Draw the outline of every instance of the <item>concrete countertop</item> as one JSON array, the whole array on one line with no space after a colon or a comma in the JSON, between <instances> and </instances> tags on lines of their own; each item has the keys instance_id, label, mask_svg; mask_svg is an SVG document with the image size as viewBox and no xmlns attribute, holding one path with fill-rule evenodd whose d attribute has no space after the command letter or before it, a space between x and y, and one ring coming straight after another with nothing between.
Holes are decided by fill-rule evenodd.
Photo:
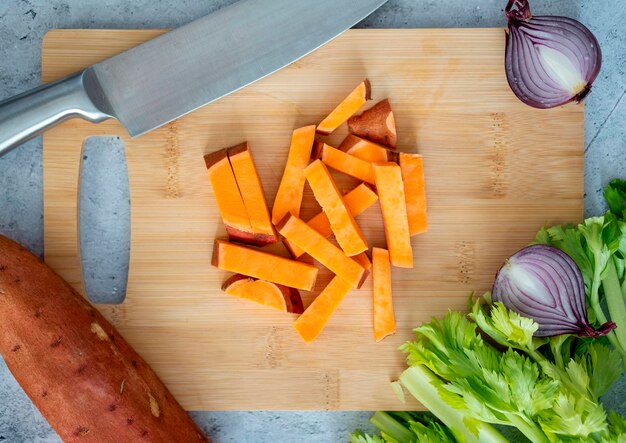
<instances>
[{"instance_id":1,"label":"concrete countertop","mask_svg":"<svg viewBox=\"0 0 626 443\"><path fill-rule=\"evenodd\" d=\"M4 0L0 4L0 100L39 85L41 72L40 56L42 36L51 28L169 28L176 27L233 2L225 0ZM626 9L618 6L621 2L605 0L536 0L530 4L537 15L562 15L576 18L588 26L597 36L604 53L603 69L586 104L585 143L585 209L587 217L603 210L601 188L613 177L626 177L626 99ZM193 417L216 442L323 442L346 441L349 432L358 427L368 429L369 413L341 412L192 412ZM41 139L35 139L0 159L0 232L20 242L37 254L43 254L42 171ZM358 26L368 28L505 27L503 12L506 0L392 0ZM56 442L60 440L25 395L0 358L0 442ZM125 190L113 183L107 195L86 203L100 213L99 226L107 226L107 220L124 220L128 215L115 202ZM626 414L626 378L622 379L604 399L606 405ZM103 291L100 299L115 298L121 289L96 280L95 285ZM113 273L123 271L123 264L111 257L107 263L87 263L86 268L106 265ZM121 163L121 154L103 154L97 149L92 149L93 156L104 156L95 160ZM96 243L96 228L84 234L86 239ZM121 237L111 233L112 242ZM94 173L92 183L100 179Z\"/></svg>"}]
</instances>

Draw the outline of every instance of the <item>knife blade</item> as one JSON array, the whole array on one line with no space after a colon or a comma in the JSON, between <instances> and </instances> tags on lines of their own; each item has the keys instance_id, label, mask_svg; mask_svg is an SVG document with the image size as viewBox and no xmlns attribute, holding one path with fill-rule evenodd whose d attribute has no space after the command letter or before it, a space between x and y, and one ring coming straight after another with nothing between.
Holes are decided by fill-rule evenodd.
<instances>
[{"instance_id":1,"label":"knife blade","mask_svg":"<svg viewBox=\"0 0 626 443\"><path fill-rule=\"evenodd\" d=\"M79 117L95 123L111 118L118 119L132 137L139 136L241 88L282 68L313 51L339 35L369 15L387 0L266 0L242 0L86 69L81 72L51 84L42 86L0 103L0 156L18 145L66 119Z\"/></svg>"}]
</instances>

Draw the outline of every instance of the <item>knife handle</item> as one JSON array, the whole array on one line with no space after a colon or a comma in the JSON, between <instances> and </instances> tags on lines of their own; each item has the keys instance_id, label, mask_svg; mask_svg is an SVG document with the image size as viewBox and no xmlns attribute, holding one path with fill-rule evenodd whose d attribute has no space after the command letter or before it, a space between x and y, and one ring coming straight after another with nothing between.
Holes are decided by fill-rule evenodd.
<instances>
[{"instance_id":1,"label":"knife handle","mask_svg":"<svg viewBox=\"0 0 626 443\"><path fill-rule=\"evenodd\" d=\"M34 89L0 102L0 157L15 147L63 121L75 117L79 117L95 123L112 118L112 114L95 76L91 69L80 72L50 84L43 85Z\"/></svg>"}]
</instances>

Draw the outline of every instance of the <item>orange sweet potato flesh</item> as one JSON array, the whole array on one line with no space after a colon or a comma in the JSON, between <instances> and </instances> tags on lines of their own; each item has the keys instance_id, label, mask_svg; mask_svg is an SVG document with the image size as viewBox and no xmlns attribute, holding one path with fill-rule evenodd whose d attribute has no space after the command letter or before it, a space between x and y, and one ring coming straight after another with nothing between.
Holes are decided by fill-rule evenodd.
<instances>
[{"instance_id":1,"label":"orange sweet potato flesh","mask_svg":"<svg viewBox=\"0 0 626 443\"><path fill-rule=\"evenodd\" d=\"M397 135L394 115L388 100L386 99L379 102L369 109L365 111L360 115L351 117L348 121L349 130L352 134L392 148L396 148Z\"/></svg>"},{"instance_id":2,"label":"orange sweet potato flesh","mask_svg":"<svg viewBox=\"0 0 626 443\"><path fill-rule=\"evenodd\" d=\"M310 291L313 287L317 277L318 269L311 265L240 245L221 240L215 240L212 261L212 265L220 269L279 284L294 288Z\"/></svg>"},{"instance_id":3,"label":"orange sweet potato flesh","mask_svg":"<svg viewBox=\"0 0 626 443\"><path fill-rule=\"evenodd\" d=\"M367 79L362 82L329 114L317 127L317 132L324 135L328 135L338 128L342 124L352 116L364 104L371 98L371 90L369 81Z\"/></svg>"},{"instance_id":4,"label":"orange sweet potato flesh","mask_svg":"<svg viewBox=\"0 0 626 443\"><path fill-rule=\"evenodd\" d=\"M395 163L373 163L376 180L376 186L383 217L386 239L392 265L405 268L413 268L413 259L403 181L400 166Z\"/></svg>"},{"instance_id":5,"label":"orange sweet potato flesh","mask_svg":"<svg viewBox=\"0 0 626 443\"><path fill-rule=\"evenodd\" d=\"M277 234L272 224L261 181L259 177L247 141L237 146L228 149L227 154L244 204L255 239L254 243L261 246L277 242L278 238Z\"/></svg>"},{"instance_id":6,"label":"orange sweet potato flesh","mask_svg":"<svg viewBox=\"0 0 626 443\"><path fill-rule=\"evenodd\" d=\"M396 332L395 318L393 309L392 294L391 270L388 251L384 249L374 247L372 252L373 268L373 301L374 323L374 337L377 342Z\"/></svg>"},{"instance_id":7,"label":"orange sweet potato flesh","mask_svg":"<svg viewBox=\"0 0 626 443\"><path fill-rule=\"evenodd\" d=\"M204 158L214 194L221 217L225 225L230 240L246 243L254 243L255 238L242 196L237 185L236 179L228 158L227 149L223 149L206 155L205 154Z\"/></svg>"},{"instance_id":8,"label":"orange sweet potato flesh","mask_svg":"<svg viewBox=\"0 0 626 443\"><path fill-rule=\"evenodd\" d=\"M256 279L240 274L235 274L226 280L222 286L222 291L228 294L258 303L285 312L300 314L303 312L303 305L301 297L297 289L274 283L263 280Z\"/></svg>"},{"instance_id":9,"label":"orange sweet potato flesh","mask_svg":"<svg viewBox=\"0 0 626 443\"><path fill-rule=\"evenodd\" d=\"M290 213L299 217L305 182L304 171L309 162L314 141L315 135L315 126L308 126L297 129L293 131L289 154L282 178L276 195L272 210L272 222L274 225L280 222L286 214Z\"/></svg>"},{"instance_id":10,"label":"orange sweet potato flesh","mask_svg":"<svg viewBox=\"0 0 626 443\"><path fill-rule=\"evenodd\" d=\"M427 206L425 190L425 183L423 165L423 159L421 155L412 153L400 153L399 161L403 179L410 235L413 236L426 232L428 227L427 218Z\"/></svg>"},{"instance_id":11,"label":"orange sweet potato flesh","mask_svg":"<svg viewBox=\"0 0 626 443\"><path fill-rule=\"evenodd\" d=\"M316 160L307 167L305 171L305 175L316 199L322 208L328 219L335 238L345 253L349 256L356 255L368 249L367 243L361 230L347 206L326 166L320 160Z\"/></svg>"},{"instance_id":12,"label":"orange sweet potato flesh","mask_svg":"<svg viewBox=\"0 0 626 443\"><path fill-rule=\"evenodd\" d=\"M9 239L0 237L0 351L9 369L24 391L64 442L97 443L144 442L209 442L148 365L101 314L56 273L28 251Z\"/></svg>"},{"instance_id":13,"label":"orange sweet potato flesh","mask_svg":"<svg viewBox=\"0 0 626 443\"><path fill-rule=\"evenodd\" d=\"M356 178L372 185L376 184L371 163L360 159L354 156L348 154L329 145L324 144L321 150L321 161L328 166L338 171Z\"/></svg>"},{"instance_id":14,"label":"orange sweet potato flesh","mask_svg":"<svg viewBox=\"0 0 626 443\"><path fill-rule=\"evenodd\" d=\"M344 201L346 206L353 217L358 216L376 202L378 198L376 193L366 184L362 183L352 190L344 195ZM322 211L307 221L308 225L326 238L330 237L333 233L330 223L326 214ZM290 244L288 240L282 240L294 259L298 258L306 252L294 245Z\"/></svg>"},{"instance_id":15,"label":"orange sweet potato flesh","mask_svg":"<svg viewBox=\"0 0 626 443\"><path fill-rule=\"evenodd\" d=\"M283 236L291 243L299 247L324 266L341 278L348 282L352 287L356 287L360 285L365 274L365 269L349 257L340 249L296 216L287 214L277 227L279 233Z\"/></svg>"},{"instance_id":16,"label":"orange sweet potato flesh","mask_svg":"<svg viewBox=\"0 0 626 443\"><path fill-rule=\"evenodd\" d=\"M318 337L326 325L328 321L338 306L351 289L350 284L336 275L305 311L293 324L294 328L300 336L306 343L310 343Z\"/></svg>"},{"instance_id":17,"label":"orange sweet potato flesh","mask_svg":"<svg viewBox=\"0 0 626 443\"><path fill-rule=\"evenodd\" d=\"M398 162L398 153L383 146L378 144L351 134L349 134L343 141L338 148L343 151L362 160L372 163L377 162Z\"/></svg>"}]
</instances>

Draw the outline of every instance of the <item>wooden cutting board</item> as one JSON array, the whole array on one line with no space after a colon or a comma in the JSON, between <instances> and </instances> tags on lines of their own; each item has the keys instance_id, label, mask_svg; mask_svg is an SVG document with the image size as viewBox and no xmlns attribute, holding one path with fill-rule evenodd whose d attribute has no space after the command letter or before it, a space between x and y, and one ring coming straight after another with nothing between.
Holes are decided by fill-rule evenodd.
<instances>
[{"instance_id":1,"label":"wooden cutting board","mask_svg":"<svg viewBox=\"0 0 626 443\"><path fill-rule=\"evenodd\" d=\"M131 193L131 252L127 298L121 306L98 306L154 368L187 410L307 409L352 410L405 409L418 407L417 403L400 404L389 385L404 368L404 356L396 348L412 336L411 328L450 309L465 309L469 291L486 291L504 258L529 242L543 224L581 221L583 205L583 106L571 105L548 111L535 110L520 103L507 86L503 68L505 35L502 29L414 30L353 30L280 72L147 135L132 140L116 121L95 125L72 119L44 135L45 260L79 290L83 292L77 232L77 195L83 141L90 136L117 135L125 142ZM269 202L273 201L294 127L318 123L355 85L367 77L371 80L374 101L388 96L395 110L400 150L420 151L425 157L430 231L413 239L415 268L393 270L393 290L398 333L378 344L373 341L371 279L361 290L350 292L316 343L305 345L290 326L294 317L222 294L219 287L228 275L210 266L213 240L225 236L202 158L205 153L249 140ZM43 44L43 81L50 82L162 33L158 30L59 30L48 33ZM358 218L371 246L384 246L384 236L377 204ZM307 305L331 277L324 271L313 293L302 292ZM319 208L307 189L303 215L312 214ZM345 189L356 183L341 177L340 184ZM344 127L331 140L336 144L346 132Z\"/></svg>"}]
</instances>

